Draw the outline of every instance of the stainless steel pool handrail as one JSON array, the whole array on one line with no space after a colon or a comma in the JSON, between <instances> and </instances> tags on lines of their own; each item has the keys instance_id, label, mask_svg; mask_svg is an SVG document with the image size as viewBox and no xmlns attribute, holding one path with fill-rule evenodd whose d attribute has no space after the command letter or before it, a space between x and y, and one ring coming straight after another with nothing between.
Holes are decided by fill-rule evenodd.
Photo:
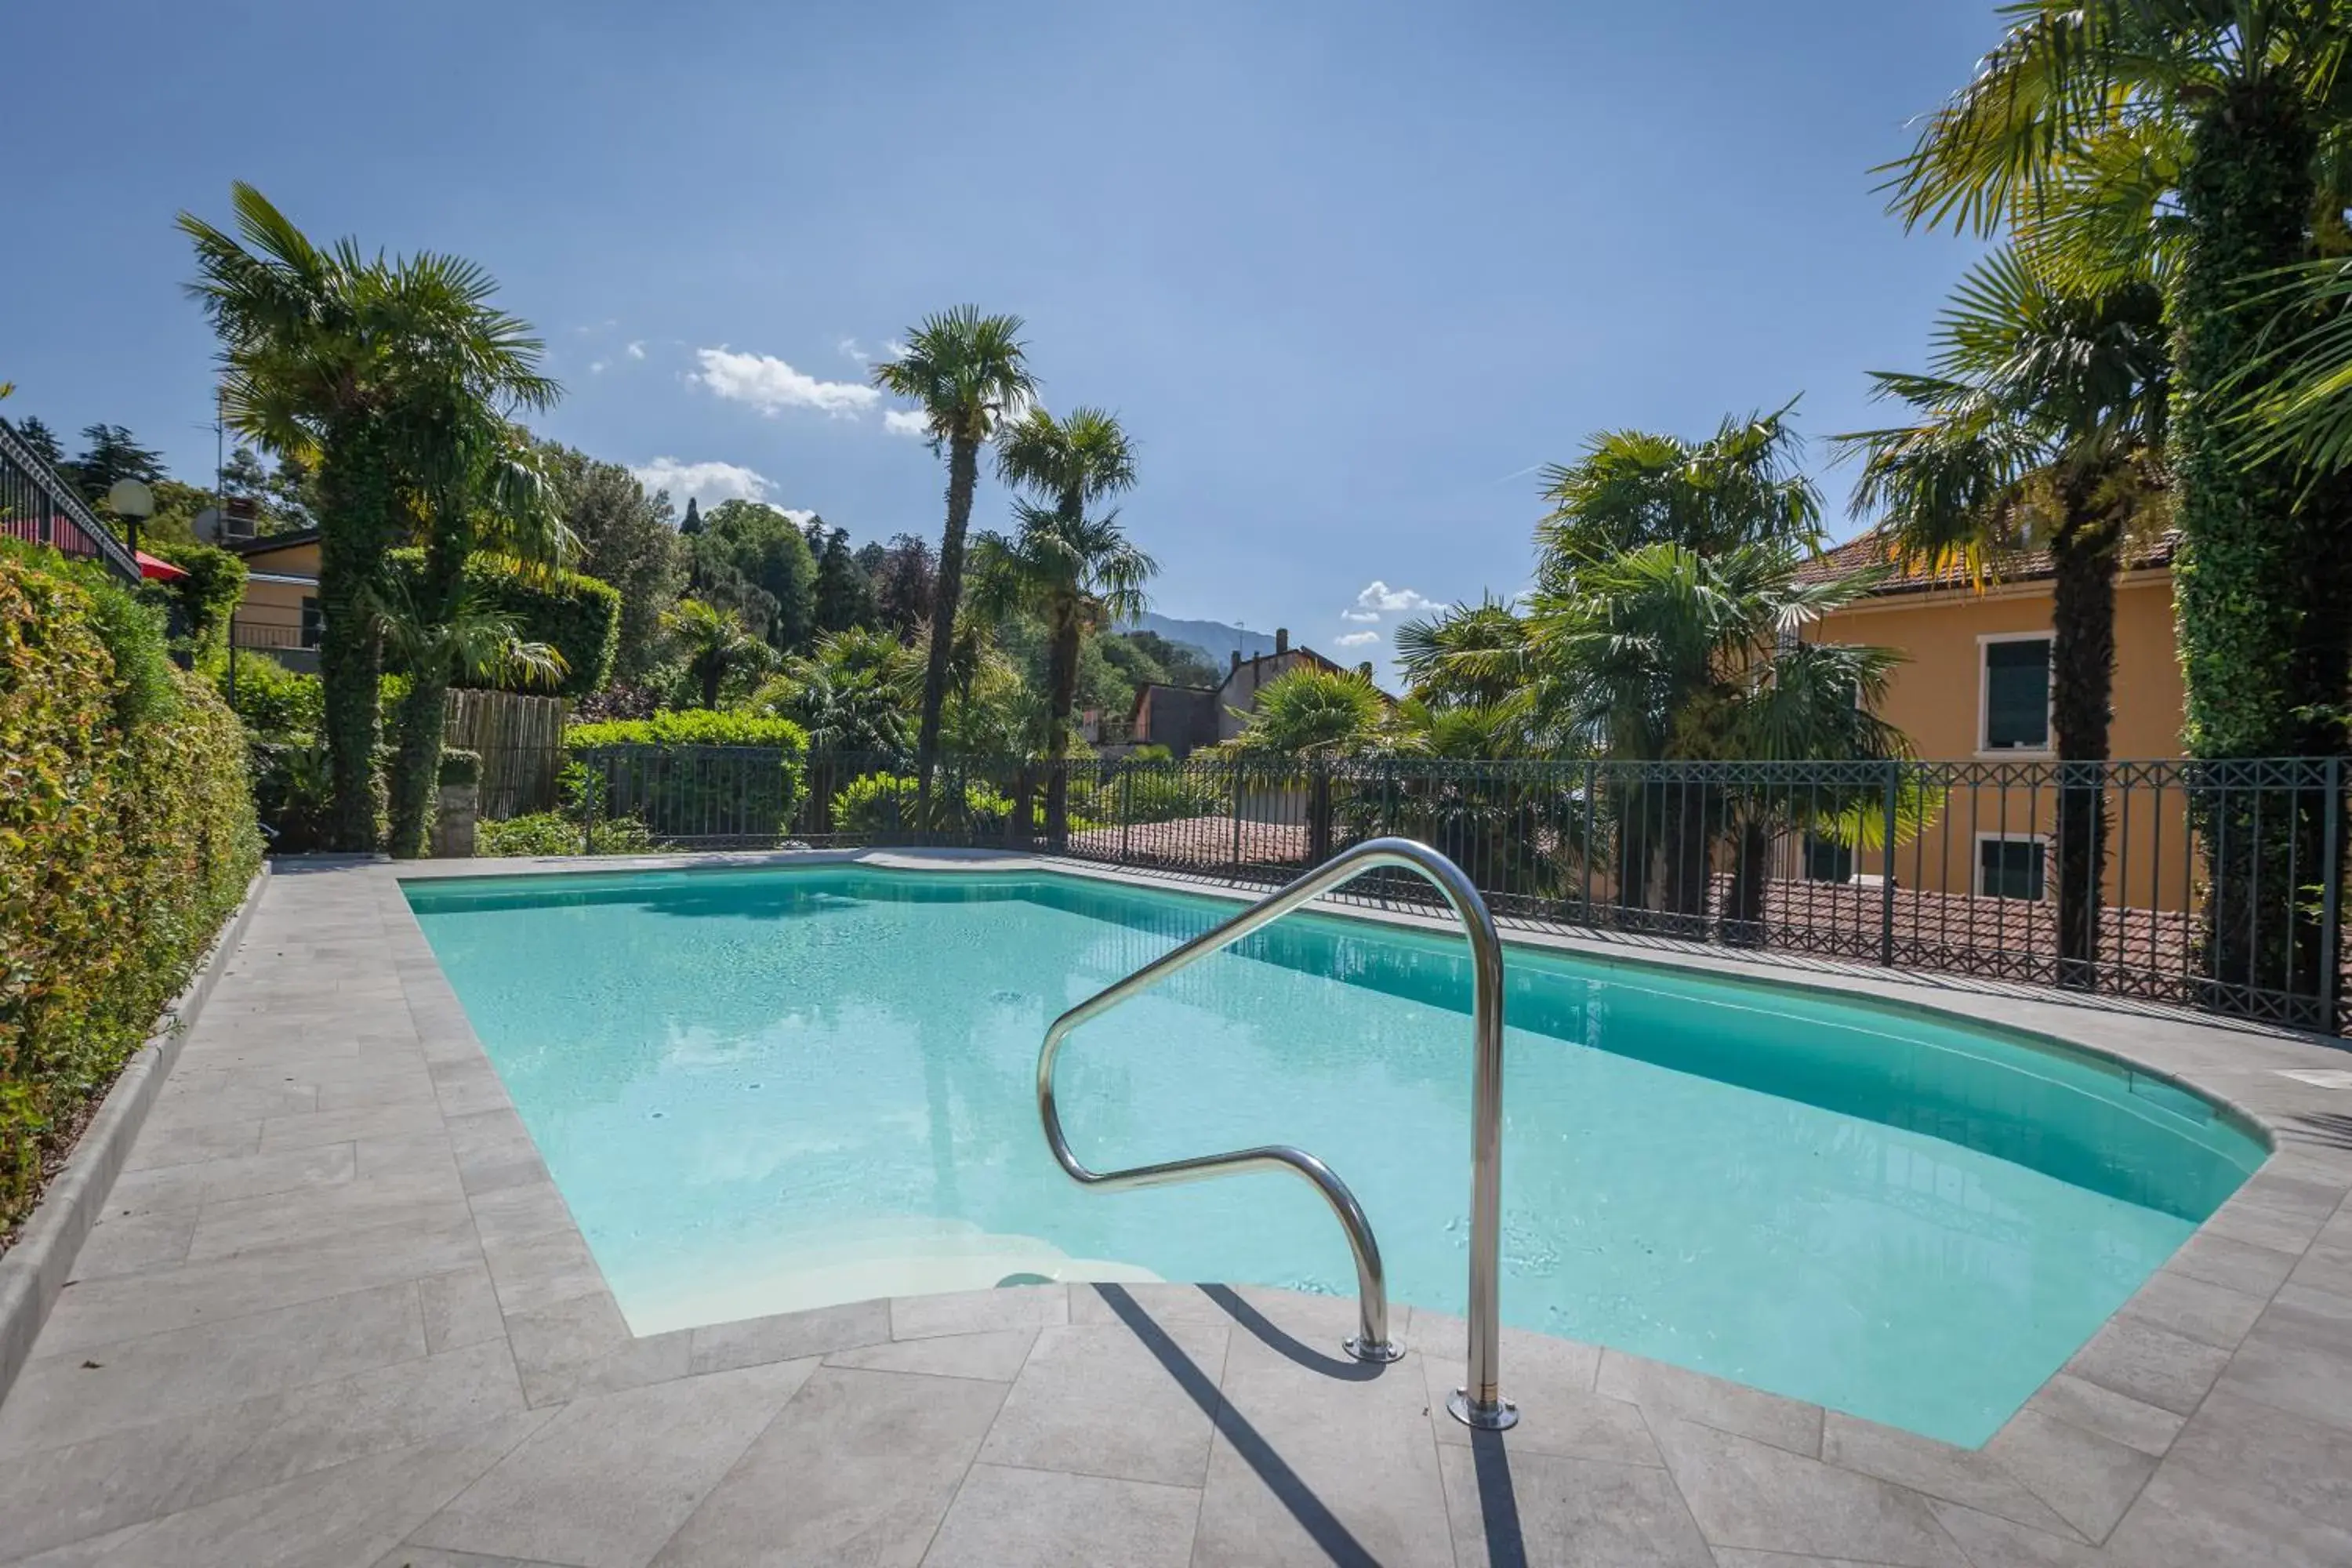
<instances>
[{"instance_id":1,"label":"stainless steel pool handrail","mask_svg":"<svg viewBox=\"0 0 2352 1568\"><path fill-rule=\"evenodd\" d=\"M1293 1147L1275 1145L1107 1172L1092 1171L1074 1155L1055 1106L1055 1078L1058 1054L1070 1032L1172 975L1361 876L1383 868L1412 870L1433 885L1462 921L1473 957L1474 1112L1467 1384L1447 1402L1451 1414L1473 1428L1504 1429L1517 1423L1517 1411L1498 1388L1499 1161L1503 1053L1503 956L1492 916L1474 883L1453 860L1423 842L1385 837L1356 845L1223 923L1175 949L1062 1014L1047 1029L1037 1063L1037 1096L1046 1142L1062 1168L1081 1184L1116 1190L1174 1184L1255 1170L1287 1170L1316 1185L1348 1235L1359 1278L1360 1333L1345 1346L1359 1360L1391 1362L1403 1353L1388 1333L1386 1286L1376 1239L1353 1193L1321 1159Z\"/></svg>"}]
</instances>

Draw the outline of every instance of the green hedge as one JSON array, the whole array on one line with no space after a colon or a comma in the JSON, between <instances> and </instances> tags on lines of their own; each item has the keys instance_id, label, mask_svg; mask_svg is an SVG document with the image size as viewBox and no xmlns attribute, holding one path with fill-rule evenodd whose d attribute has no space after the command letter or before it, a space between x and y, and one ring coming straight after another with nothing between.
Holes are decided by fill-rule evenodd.
<instances>
[{"instance_id":1,"label":"green hedge","mask_svg":"<svg viewBox=\"0 0 2352 1568\"><path fill-rule=\"evenodd\" d=\"M319 676L290 670L268 655L243 649L236 654L233 681L227 658L213 668L213 679L247 727L259 736L314 736L324 723L323 689Z\"/></svg>"},{"instance_id":2,"label":"green hedge","mask_svg":"<svg viewBox=\"0 0 2352 1568\"><path fill-rule=\"evenodd\" d=\"M609 680L619 638L622 596L612 585L581 574L530 568L508 557L478 553L467 562L467 586L481 603L511 617L522 640L548 643L562 656L568 670L557 694L575 699L601 689ZM423 571L423 551L406 548L392 553L393 569L414 578Z\"/></svg>"},{"instance_id":3,"label":"green hedge","mask_svg":"<svg viewBox=\"0 0 2352 1568\"><path fill-rule=\"evenodd\" d=\"M585 807L600 818L634 816L657 839L775 839L786 834L805 787L807 733L792 721L741 712L683 710L660 711L649 719L608 721L574 726L565 733L566 754L584 770Z\"/></svg>"},{"instance_id":4,"label":"green hedge","mask_svg":"<svg viewBox=\"0 0 2352 1568\"><path fill-rule=\"evenodd\" d=\"M155 613L103 575L47 556L0 552L0 1232L12 1227L31 1207L47 1166L62 1154L89 1102L102 1093L187 980L257 866L261 848L247 781L245 729L204 680L172 668Z\"/></svg>"}]
</instances>

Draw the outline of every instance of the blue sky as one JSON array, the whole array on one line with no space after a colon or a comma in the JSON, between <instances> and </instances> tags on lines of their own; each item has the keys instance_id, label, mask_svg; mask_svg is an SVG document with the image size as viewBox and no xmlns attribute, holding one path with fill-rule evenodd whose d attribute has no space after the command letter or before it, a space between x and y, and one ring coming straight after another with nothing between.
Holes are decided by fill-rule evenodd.
<instances>
[{"instance_id":1,"label":"blue sky","mask_svg":"<svg viewBox=\"0 0 2352 1568\"><path fill-rule=\"evenodd\" d=\"M1971 249L1885 217L1869 168L1907 147L1906 122L1962 80L1996 28L1990 1L1802 0L1779 6L1656 0L1642 5L778 5L770 0L419 0L364 7L292 0L81 0L0 10L0 58L51 65L11 72L13 244L0 249L0 376L18 384L9 416L128 424L191 479L210 474L210 337L179 288L190 269L175 212L225 218L229 181L252 180L315 237L467 254L499 275L504 302L540 326L568 396L542 427L588 451L720 495L750 491L872 536L939 530L941 467L861 388L867 356L927 311L967 300L1022 315L1049 406L1097 402L1118 410L1141 446L1141 484L1122 515L1161 563L1156 608L1274 627L1336 654L1375 658L1412 605L1523 586L1538 506L1532 472L1606 426L1706 431L1722 415L1802 397L1801 427L1817 437L1870 422L1865 371L1916 363L1932 315ZM1000 523L1006 498L986 486L975 523Z\"/></svg>"}]
</instances>

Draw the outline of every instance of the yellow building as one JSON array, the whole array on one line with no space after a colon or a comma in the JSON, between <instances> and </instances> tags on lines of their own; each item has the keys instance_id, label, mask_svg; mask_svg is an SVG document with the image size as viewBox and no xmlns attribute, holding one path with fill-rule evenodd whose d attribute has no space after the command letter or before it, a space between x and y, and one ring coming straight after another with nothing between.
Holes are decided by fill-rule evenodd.
<instances>
[{"instance_id":1,"label":"yellow building","mask_svg":"<svg viewBox=\"0 0 2352 1568\"><path fill-rule=\"evenodd\" d=\"M245 539L226 538L221 543L242 558L247 569L247 587L232 626L232 642L239 648L267 652L289 668L314 673L322 621L319 606L319 531L310 529Z\"/></svg>"},{"instance_id":2,"label":"yellow building","mask_svg":"<svg viewBox=\"0 0 2352 1568\"><path fill-rule=\"evenodd\" d=\"M2048 847L2055 818L2050 703L2053 573L2046 553L2030 552L2004 560L1988 581L1977 584L1964 567L1904 570L1860 605L1826 618L1811 635L1822 640L1889 647L1904 656L1881 704L1882 716L1906 732L1923 761L1965 764L1946 771L1949 788L1937 819L1893 857L1897 885L1929 891L2042 900L2048 895ZM2169 542L2158 542L2133 553L2117 580L2115 669L2109 755L2124 763L2179 758L2184 717L2183 682L2176 651ZM2111 826L2105 899L2141 909L2186 909L2192 870L2183 800L2126 766L2109 794ZM1884 562L1884 544L1874 533L1830 552L1812 570L1825 576ZM1864 872L1883 875L1885 859L1874 848L1860 854Z\"/></svg>"}]
</instances>

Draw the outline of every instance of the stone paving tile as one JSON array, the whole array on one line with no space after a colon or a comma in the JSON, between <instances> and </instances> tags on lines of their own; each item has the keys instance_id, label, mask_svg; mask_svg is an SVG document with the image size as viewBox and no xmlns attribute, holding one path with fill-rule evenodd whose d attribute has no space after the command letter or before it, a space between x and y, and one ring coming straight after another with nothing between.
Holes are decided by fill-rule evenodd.
<instances>
[{"instance_id":1,"label":"stone paving tile","mask_svg":"<svg viewBox=\"0 0 2352 1568\"><path fill-rule=\"evenodd\" d=\"M143 1129L126 1159L124 1169L132 1171L252 1154L259 1151L263 1124L258 1119L247 1121L210 1122L167 1129Z\"/></svg>"},{"instance_id":2,"label":"stone paving tile","mask_svg":"<svg viewBox=\"0 0 2352 1568\"><path fill-rule=\"evenodd\" d=\"M319 1143L440 1131L444 1126L438 1108L431 1104L421 1103L374 1107L271 1118L262 1123L261 1150L273 1151Z\"/></svg>"},{"instance_id":3,"label":"stone paving tile","mask_svg":"<svg viewBox=\"0 0 2352 1568\"><path fill-rule=\"evenodd\" d=\"M605 1280L583 1238L575 1230L496 1240L480 1239L479 1246L488 1264L502 1310L509 1315L547 1307L573 1297L606 1291Z\"/></svg>"},{"instance_id":4,"label":"stone paving tile","mask_svg":"<svg viewBox=\"0 0 2352 1568\"><path fill-rule=\"evenodd\" d=\"M185 1259L198 1224L198 1212L191 1208L138 1213L110 1209L93 1227L73 1261L73 1277L79 1281L176 1267Z\"/></svg>"},{"instance_id":5,"label":"stone paving tile","mask_svg":"<svg viewBox=\"0 0 2352 1568\"><path fill-rule=\"evenodd\" d=\"M2297 1253L2263 1247L2201 1230L2182 1246L2165 1265L2166 1270L2185 1274L2244 1292L2267 1297L2285 1280L2296 1265Z\"/></svg>"},{"instance_id":6,"label":"stone paving tile","mask_svg":"<svg viewBox=\"0 0 2352 1568\"><path fill-rule=\"evenodd\" d=\"M2138 1450L2028 1408L2019 1413L1985 1446L1984 1454L2017 1478L2088 1542L2104 1541L2140 1492L2159 1461ZM1975 1499L1951 1499L1980 1506ZM1988 1510L2014 1518L2008 1510Z\"/></svg>"},{"instance_id":7,"label":"stone paving tile","mask_svg":"<svg viewBox=\"0 0 2352 1568\"><path fill-rule=\"evenodd\" d=\"M1542 1454L1620 1464L1664 1466L1637 1405L1591 1391L1600 1361L1599 1348L1575 1342L1506 1334L1499 1349L1503 1394L1519 1406L1520 1423L1495 1439L1508 1455ZM1416 1349L1433 1435L1441 1447L1467 1447L1490 1440L1477 1436L1446 1410L1447 1398L1467 1382L1465 1346L1449 1332L1432 1338L1422 1333L1423 1315L1414 1318Z\"/></svg>"},{"instance_id":8,"label":"stone paving tile","mask_svg":"<svg viewBox=\"0 0 2352 1568\"><path fill-rule=\"evenodd\" d=\"M372 1563L467 1484L498 1461L546 1418L528 1412L383 1455L358 1460L168 1516L130 1536L122 1544L96 1560L95 1568L179 1568L215 1564L247 1568L307 1568L312 1564Z\"/></svg>"},{"instance_id":9,"label":"stone paving tile","mask_svg":"<svg viewBox=\"0 0 2352 1568\"><path fill-rule=\"evenodd\" d=\"M1931 1500L1931 1507L1938 1522L1958 1544L1974 1568L2119 1568L2098 1549L2083 1543L2072 1536L2058 1537L1955 1504ZM1738 1561L1732 1553L1717 1552L1726 1568Z\"/></svg>"},{"instance_id":10,"label":"stone paving tile","mask_svg":"<svg viewBox=\"0 0 2352 1568\"><path fill-rule=\"evenodd\" d=\"M2119 1316L2110 1320L2064 1366L2068 1373L2182 1415L2193 1411L2231 1359L2231 1352L2135 1318Z\"/></svg>"},{"instance_id":11,"label":"stone paving tile","mask_svg":"<svg viewBox=\"0 0 2352 1568\"><path fill-rule=\"evenodd\" d=\"M517 1239L536 1235L576 1229L575 1222L562 1194L551 1181L520 1183L472 1195L471 1206L477 1226L484 1239Z\"/></svg>"},{"instance_id":12,"label":"stone paving tile","mask_svg":"<svg viewBox=\"0 0 2352 1568\"><path fill-rule=\"evenodd\" d=\"M1003 1385L977 1381L825 1367L817 1369L673 1536L656 1559L659 1568L729 1568L750 1561L777 1568L833 1568L834 1564L913 1565L923 1557L1005 1395Z\"/></svg>"},{"instance_id":13,"label":"stone paving tile","mask_svg":"<svg viewBox=\"0 0 2352 1568\"><path fill-rule=\"evenodd\" d=\"M423 1324L429 1351L435 1352L490 1340L507 1338L507 1330L486 1265L477 1264L469 1268L425 1276L416 1280Z\"/></svg>"},{"instance_id":14,"label":"stone paving tile","mask_svg":"<svg viewBox=\"0 0 2352 1568\"><path fill-rule=\"evenodd\" d=\"M1068 1474L1003 1468L985 1464L975 1466L957 1496L922 1562L924 1568L1073 1568L1116 1563L1123 1568L1182 1568L1192 1561L1193 1531L1202 1500L1196 1489Z\"/></svg>"},{"instance_id":15,"label":"stone paving tile","mask_svg":"<svg viewBox=\"0 0 2352 1568\"><path fill-rule=\"evenodd\" d=\"M1287 1564L1329 1554L1340 1561L1373 1561L1399 1567L1453 1563L1437 1447L1430 1433L1422 1375L1407 1363L1372 1369L1314 1349L1304 1335L1324 1343L1334 1317L1306 1297L1294 1308L1259 1299L1284 1317L1271 1343L1242 1324L1230 1335L1222 1409L1211 1451L1196 1546L1196 1562L1223 1565Z\"/></svg>"},{"instance_id":16,"label":"stone paving tile","mask_svg":"<svg viewBox=\"0 0 2352 1568\"><path fill-rule=\"evenodd\" d=\"M1456 1559L1463 1568L1523 1568L1529 1563L1577 1568L1706 1568L1717 1563L1672 1480L1661 1468L1614 1464L1513 1448L1482 1434L1474 1446L1448 1448L1440 1455ZM1783 1557L1772 1568L1786 1568L1792 1560Z\"/></svg>"},{"instance_id":17,"label":"stone paving tile","mask_svg":"<svg viewBox=\"0 0 2352 1568\"><path fill-rule=\"evenodd\" d=\"M1210 1325L1162 1327L1145 1319L1139 1325L1055 1326L1043 1328L980 1452L981 1462L1198 1489L1203 1482L1231 1329Z\"/></svg>"},{"instance_id":18,"label":"stone paving tile","mask_svg":"<svg viewBox=\"0 0 2352 1568\"><path fill-rule=\"evenodd\" d=\"M1820 1455L1823 1413L1820 1408L1679 1367L1610 1349L1602 1353L1595 1385L1601 1394L1639 1404L1651 1415L1676 1416L1804 1456Z\"/></svg>"},{"instance_id":19,"label":"stone paving tile","mask_svg":"<svg viewBox=\"0 0 2352 1568\"><path fill-rule=\"evenodd\" d=\"M2147 1280L2124 1309L2134 1317L2210 1345L2231 1350L2242 1340L2264 1309L2269 1293L2252 1295L2174 1271L2159 1270Z\"/></svg>"},{"instance_id":20,"label":"stone paving tile","mask_svg":"<svg viewBox=\"0 0 2352 1568\"><path fill-rule=\"evenodd\" d=\"M966 1378L987 1382L1010 1383L1020 1373L1040 1331L1036 1330L1010 1330L870 1344L830 1352L823 1358L827 1366Z\"/></svg>"},{"instance_id":21,"label":"stone paving tile","mask_svg":"<svg viewBox=\"0 0 2352 1568\"><path fill-rule=\"evenodd\" d=\"M2029 1400L2027 1408L2155 1457L2164 1456L2187 1418L2064 1373L2054 1375Z\"/></svg>"},{"instance_id":22,"label":"stone paving tile","mask_svg":"<svg viewBox=\"0 0 2352 1568\"><path fill-rule=\"evenodd\" d=\"M272 1085L232 1085L228 1072L196 1073L184 1080L175 1071L173 1089L184 1081L201 1085L181 1092L167 1091L159 1096L143 1128L158 1133L222 1122L244 1122L279 1116L308 1113L317 1110L317 1089L310 1086L283 1082Z\"/></svg>"},{"instance_id":23,"label":"stone paving tile","mask_svg":"<svg viewBox=\"0 0 2352 1568\"><path fill-rule=\"evenodd\" d=\"M2170 1464L2252 1496L2263 1497L2309 1518L2352 1532L2352 1429L2296 1415L2233 1394L2225 1381L2191 1418L2172 1450Z\"/></svg>"},{"instance_id":24,"label":"stone paving tile","mask_svg":"<svg viewBox=\"0 0 2352 1568\"><path fill-rule=\"evenodd\" d=\"M1922 1496L1914 1491L1688 1420L1652 1415L1653 1433L1686 1504L1710 1545L1857 1560L1903 1568L1969 1568Z\"/></svg>"},{"instance_id":25,"label":"stone paving tile","mask_svg":"<svg viewBox=\"0 0 2352 1568\"><path fill-rule=\"evenodd\" d=\"M25 1558L7 1560L9 1568L91 1568L125 1545L135 1536L152 1528L152 1524L142 1523Z\"/></svg>"},{"instance_id":26,"label":"stone paving tile","mask_svg":"<svg viewBox=\"0 0 2352 1568\"><path fill-rule=\"evenodd\" d=\"M1825 1415L1822 1458L1826 1462L2053 1534L2073 1535L2068 1523L2004 1465L1991 1449L1969 1450L1832 1411Z\"/></svg>"},{"instance_id":27,"label":"stone paving tile","mask_svg":"<svg viewBox=\"0 0 2352 1568\"><path fill-rule=\"evenodd\" d=\"M692 1331L691 1368L698 1373L811 1356L888 1342L890 1333L890 1303L877 1300L701 1327Z\"/></svg>"},{"instance_id":28,"label":"stone paving tile","mask_svg":"<svg viewBox=\"0 0 2352 1568\"><path fill-rule=\"evenodd\" d=\"M1039 1327L1068 1322L1068 1288L1061 1285L1032 1286L891 1299L888 1305L892 1338L910 1339L1019 1327Z\"/></svg>"},{"instance_id":29,"label":"stone paving tile","mask_svg":"<svg viewBox=\"0 0 2352 1568\"><path fill-rule=\"evenodd\" d=\"M421 1545L579 1564L583 1568L642 1568L725 1475L817 1365L806 1361L684 1380L572 1401L406 1538Z\"/></svg>"},{"instance_id":30,"label":"stone paving tile","mask_svg":"<svg viewBox=\"0 0 2352 1568\"><path fill-rule=\"evenodd\" d=\"M2352 1428L2352 1299L2304 1290L2292 1285L2284 1288L2237 1352L2220 1384L2230 1392L2338 1427Z\"/></svg>"},{"instance_id":31,"label":"stone paving tile","mask_svg":"<svg viewBox=\"0 0 2352 1568\"><path fill-rule=\"evenodd\" d=\"M2304 1289L2338 1296L2352 1297L2352 1246L2338 1246L2316 1243L2304 1257L2290 1277L2290 1285Z\"/></svg>"},{"instance_id":32,"label":"stone paving tile","mask_svg":"<svg viewBox=\"0 0 2352 1568\"><path fill-rule=\"evenodd\" d=\"M1116 1300L1142 1309L1154 1321L1169 1327L1181 1322L1229 1324L1235 1321L1228 1306L1198 1285L1139 1282L1110 1287L1078 1283L1068 1288L1068 1321L1076 1324L1106 1324L1125 1321L1104 1291L1114 1289L1122 1294Z\"/></svg>"},{"instance_id":33,"label":"stone paving tile","mask_svg":"<svg viewBox=\"0 0 2352 1568\"><path fill-rule=\"evenodd\" d=\"M2253 1497L2168 1465L2149 1484L2108 1542L2109 1560L2120 1568L2334 1568L2352 1563L2352 1532L2294 1515L2266 1499Z\"/></svg>"},{"instance_id":34,"label":"stone paving tile","mask_svg":"<svg viewBox=\"0 0 2352 1568\"><path fill-rule=\"evenodd\" d=\"M690 1372L691 1334L686 1330L641 1339L632 1335L610 1294L600 1289L532 1310L508 1314L505 1322L527 1399L535 1407L587 1394L610 1393L686 1377Z\"/></svg>"},{"instance_id":35,"label":"stone paving tile","mask_svg":"<svg viewBox=\"0 0 2352 1568\"><path fill-rule=\"evenodd\" d=\"M222 1405L425 1355L424 1336L413 1284L404 1283L68 1352L39 1354L26 1365L0 1411L0 1454L58 1446L211 1405Z\"/></svg>"},{"instance_id":36,"label":"stone paving tile","mask_svg":"<svg viewBox=\"0 0 2352 1568\"><path fill-rule=\"evenodd\" d=\"M527 1562L520 1559L487 1556L474 1553L445 1552L437 1549L402 1545L394 1548L374 1564L374 1568L570 1568L570 1565Z\"/></svg>"},{"instance_id":37,"label":"stone paving tile","mask_svg":"<svg viewBox=\"0 0 2352 1568\"><path fill-rule=\"evenodd\" d=\"M355 1145L347 1142L270 1154L255 1154L143 1169L120 1176L109 1198L110 1212L128 1208L133 1212L196 1207L209 1201L233 1201L300 1189L330 1185L352 1179L356 1172Z\"/></svg>"},{"instance_id":38,"label":"stone paving tile","mask_svg":"<svg viewBox=\"0 0 2352 1568\"><path fill-rule=\"evenodd\" d=\"M452 1171L446 1173L429 1170L421 1173L379 1176L361 1175L351 1182L223 1202L208 1202L203 1208L188 1250L188 1261L202 1262L266 1248L285 1248L315 1237L347 1237L385 1227L411 1229L462 1223L467 1216L467 1199Z\"/></svg>"}]
</instances>

